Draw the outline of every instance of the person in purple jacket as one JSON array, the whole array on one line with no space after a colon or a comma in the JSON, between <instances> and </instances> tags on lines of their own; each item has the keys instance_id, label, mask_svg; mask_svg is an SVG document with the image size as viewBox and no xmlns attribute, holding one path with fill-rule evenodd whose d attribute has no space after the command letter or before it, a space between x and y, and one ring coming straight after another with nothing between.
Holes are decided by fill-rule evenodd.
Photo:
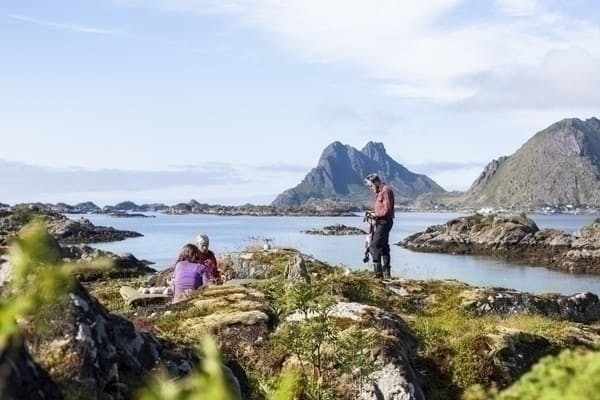
<instances>
[{"instance_id":1,"label":"person in purple jacket","mask_svg":"<svg viewBox=\"0 0 600 400\"><path fill-rule=\"evenodd\" d=\"M186 244L183 248L178 258L174 271L174 279L173 283L174 295L173 302L177 302L183 300L188 296L190 292L200 287L209 284L211 279L208 268L203 264L199 262L201 255L200 251L196 245L192 244Z\"/></svg>"}]
</instances>

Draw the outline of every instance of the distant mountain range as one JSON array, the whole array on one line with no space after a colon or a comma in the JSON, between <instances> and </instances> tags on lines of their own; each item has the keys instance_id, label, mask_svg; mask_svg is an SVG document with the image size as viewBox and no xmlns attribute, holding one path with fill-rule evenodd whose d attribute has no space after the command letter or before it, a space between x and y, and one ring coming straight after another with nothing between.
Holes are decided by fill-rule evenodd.
<instances>
[{"instance_id":1,"label":"distant mountain range","mask_svg":"<svg viewBox=\"0 0 600 400\"><path fill-rule=\"evenodd\" d=\"M38 204L60 213L107 213L160 211L170 213L212 213L230 215L339 215L371 204L373 196L363 183L364 176L377 172L393 189L396 196L396 204L414 209L454 209L487 207L510 208L524 210L548 206L600 207L600 120L596 118L584 120L572 118L562 120L537 133L510 156L503 156L490 162L466 192L447 192L429 177L412 172L391 158L382 143L370 142L360 151L337 141L332 143L325 148L315 168L309 171L299 184L279 194L269 206L253 206L225 207L217 205L200 204L194 200L170 207L161 203L138 205L129 201L101 208L89 201L71 206L64 203L50 204ZM6 209L8 205L0 203L0 209Z\"/></svg>"},{"instance_id":2,"label":"distant mountain range","mask_svg":"<svg viewBox=\"0 0 600 400\"><path fill-rule=\"evenodd\" d=\"M312 169L298 185L285 191L277 196L271 205L283 207L298 206L311 202L326 199L336 199L352 205L365 205L371 203L373 195L363 183L364 177L371 173L378 173L394 190L397 204L410 203L423 193L445 193L444 189L427 176L411 172L388 155L382 143L370 142L360 151L350 146L336 141L325 148L316 167Z\"/></svg>"},{"instance_id":3,"label":"distant mountain range","mask_svg":"<svg viewBox=\"0 0 600 400\"><path fill-rule=\"evenodd\" d=\"M522 208L550 205L575 205L600 206L600 119L591 118L584 121L573 118L562 120L537 133L512 155L499 158L489 163L467 192L463 200L465 205Z\"/></svg>"}]
</instances>

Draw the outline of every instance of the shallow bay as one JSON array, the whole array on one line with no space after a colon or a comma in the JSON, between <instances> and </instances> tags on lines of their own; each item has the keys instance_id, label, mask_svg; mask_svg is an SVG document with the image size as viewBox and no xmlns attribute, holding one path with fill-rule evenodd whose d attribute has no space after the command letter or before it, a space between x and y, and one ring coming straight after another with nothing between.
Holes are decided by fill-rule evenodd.
<instances>
[{"instance_id":1,"label":"shallow bay","mask_svg":"<svg viewBox=\"0 0 600 400\"><path fill-rule=\"evenodd\" d=\"M93 246L118 253L129 252L140 258L155 262L154 268L161 269L171 265L177 256L183 244L193 242L197 233L207 233L211 238L211 249L217 253L242 250L249 245L262 244L265 238L271 239L274 247L292 247L332 264L342 264L352 269L362 269L370 267L362 262L364 251L364 236L320 236L304 234L300 231L336 224L365 228L361 217L269 217L190 215L168 215L157 213L154 218L120 218L95 214L83 215L95 224L140 232L145 236L118 242L94 244ZM554 292L568 294L584 291L600 293L600 276L570 274L533 266L521 265L485 257L421 253L414 252L392 245L392 275L417 279L438 279L453 278L473 285L503 287L536 293ZM424 229L430 225L443 223L459 215L439 213L398 213L390 237L390 243L396 243L408 235ZM530 215L540 228L556 228L572 233L584 225L591 223L595 217L590 215ZM77 219L82 215L70 215L69 218Z\"/></svg>"}]
</instances>

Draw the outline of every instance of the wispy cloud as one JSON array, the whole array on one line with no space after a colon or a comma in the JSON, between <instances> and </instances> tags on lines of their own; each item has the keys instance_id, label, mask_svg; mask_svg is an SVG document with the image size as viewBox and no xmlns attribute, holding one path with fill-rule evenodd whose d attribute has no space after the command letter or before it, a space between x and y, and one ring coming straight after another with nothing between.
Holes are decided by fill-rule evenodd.
<instances>
[{"instance_id":1,"label":"wispy cloud","mask_svg":"<svg viewBox=\"0 0 600 400\"><path fill-rule=\"evenodd\" d=\"M457 103L459 107L490 109L535 108L545 110L552 108L577 107L589 107L600 106L600 74L600 58L592 56L588 51L578 47L573 47L568 49L552 51L547 54L539 65L530 66L498 71L479 77L479 89L477 93Z\"/></svg>"},{"instance_id":2,"label":"wispy cloud","mask_svg":"<svg viewBox=\"0 0 600 400\"><path fill-rule=\"evenodd\" d=\"M142 35L131 32L124 29L110 28L102 28L83 24L58 22L39 19L23 15L13 14L7 14L7 17L23 22L49 28L59 30L87 34L108 36L135 40L148 41L160 43L180 51L192 53L207 53L209 49L191 46L186 44L157 35Z\"/></svg>"},{"instance_id":3,"label":"wispy cloud","mask_svg":"<svg viewBox=\"0 0 600 400\"><path fill-rule=\"evenodd\" d=\"M44 201L80 201L95 199L108 203L126 200L143 201L186 201L192 198L223 204L240 204L248 202L270 203L278 193L296 184L310 168L297 165L278 164L253 166L213 162L192 165L174 166L167 170L139 171L116 169L91 170L78 167L60 168L45 167L0 159L0 181L1 185L0 202L13 204L17 202Z\"/></svg>"},{"instance_id":4,"label":"wispy cloud","mask_svg":"<svg viewBox=\"0 0 600 400\"><path fill-rule=\"evenodd\" d=\"M510 16L529 16L539 12L542 8L538 0L495 0L495 6L503 13Z\"/></svg>"},{"instance_id":5,"label":"wispy cloud","mask_svg":"<svg viewBox=\"0 0 600 400\"><path fill-rule=\"evenodd\" d=\"M112 169L93 170L78 168L50 168L9 161L0 160L0 181L7 192L26 193L34 194L47 192L54 193L68 192L105 191L129 191L158 189L184 185L208 187L226 184L237 184L247 182L247 178L236 167L225 164L214 164L198 165L190 168L156 171L139 171Z\"/></svg>"},{"instance_id":6,"label":"wispy cloud","mask_svg":"<svg viewBox=\"0 0 600 400\"><path fill-rule=\"evenodd\" d=\"M381 109L374 109L360 112L349 106L344 104L322 104L316 110L317 116L326 127L335 124L347 125L355 128L357 132L367 135L385 135L391 133L391 130L403 120L403 116L397 113Z\"/></svg>"},{"instance_id":7,"label":"wispy cloud","mask_svg":"<svg viewBox=\"0 0 600 400\"><path fill-rule=\"evenodd\" d=\"M576 46L589 53L589 59L563 60L564 64L576 70L595 68L595 58L600 57L600 25L550 8L552 3L533 0L497 0L485 3L486 12L473 15L468 13L459 20L452 20L453 13L460 9L467 9L473 0L438 0L423 2L405 2L394 0L367 2L360 0L328 1L312 0L292 0L284 2L269 0L173 0L121 0L128 4L197 14L218 13L236 18L237 22L268 32L275 41L307 61L336 65L351 65L373 80L374 85L387 93L406 98L420 98L443 103L452 103L475 97L489 91L489 82L481 83L471 77L485 75L504 80L503 86L515 89L524 75L518 71L544 72L546 60L555 52ZM568 86L568 77L555 74L544 74L537 79L539 96L548 98L556 94L555 85ZM529 107L534 109L545 106L530 96L512 108ZM589 88L597 87L595 77L585 73L578 82ZM598 107L600 100L587 96L577 106L589 105L590 99ZM576 93L564 99L565 105L579 102ZM563 96L554 100L559 104Z\"/></svg>"},{"instance_id":8,"label":"wispy cloud","mask_svg":"<svg viewBox=\"0 0 600 400\"><path fill-rule=\"evenodd\" d=\"M63 30L91 34L125 37L129 37L128 33L119 29L107 29L84 25L68 23L62 23L43 20L22 15L12 14L6 15L10 18L20 21L46 27Z\"/></svg>"},{"instance_id":9,"label":"wispy cloud","mask_svg":"<svg viewBox=\"0 0 600 400\"><path fill-rule=\"evenodd\" d=\"M279 174L284 173L307 173L313 166L304 165L288 164L284 164L278 163L280 164L265 164L257 166L256 170L264 172Z\"/></svg>"}]
</instances>

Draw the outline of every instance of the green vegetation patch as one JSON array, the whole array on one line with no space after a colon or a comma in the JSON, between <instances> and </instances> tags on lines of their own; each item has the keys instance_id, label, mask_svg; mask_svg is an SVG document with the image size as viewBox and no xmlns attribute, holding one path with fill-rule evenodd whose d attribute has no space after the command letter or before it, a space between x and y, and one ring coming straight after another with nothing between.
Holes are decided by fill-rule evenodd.
<instances>
[{"instance_id":1,"label":"green vegetation patch","mask_svg":"<svg viewBox=\"0 0 600 400\"><path fill-rule=\"evenodd\" d=\"M460 307L460 295L465 285L444 281L430 281L424 283L423 291L428 296L422 300L422 308L408 316L407 323L419 339L420 345L416 361L417 369L424 375L423 388L428 399L444 399L459 398L468 387L472 392L476 386L483 389L486 394L493 388L504 386L505 380L494 357L505 346L511 346L510 337L504 341L503 336L513 331L518 339L520 333L537 336L548 341L550 345L538 351L548 354L568 346L584 344L574 339L579 332L578 324L555 320L541 315L519 315L504 317L493 315L476 316L462 311Z\"/></svg>"},{"instance_id":2,"label":"green vegetation patch","mask_svg":"<svg viewBox=\"0 0 600 400\"><path fill-rule=\"evenodd\" d=\"M596 351L570 350L565 350L557 356L546 357L534 366L531 371L521 377L519 381L496 397L497 400L579 400L583 399L590 400L600 399L600 352Z\"/></svg>"}]
</instances>

